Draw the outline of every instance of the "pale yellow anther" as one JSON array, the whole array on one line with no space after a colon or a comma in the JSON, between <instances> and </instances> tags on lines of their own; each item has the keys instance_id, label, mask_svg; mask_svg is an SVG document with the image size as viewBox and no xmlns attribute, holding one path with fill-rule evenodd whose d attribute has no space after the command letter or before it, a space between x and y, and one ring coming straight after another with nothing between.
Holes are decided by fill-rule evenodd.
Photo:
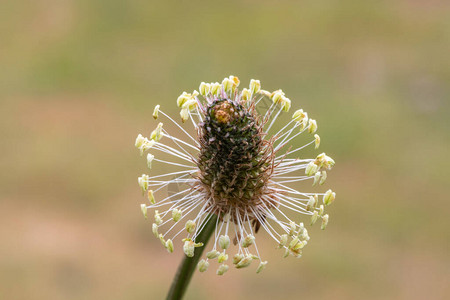
<instances>
[{"instance_id":1,"label":"pale yellow anther","mask_svg":"<svg viewBox=\"0 0 450 300\"><path fill-rule=\"evenodd\" d=\"M315 162L321 167L323 167L322 166L328 170L332 168L335 164L335 162L332 158L328 156L324 153L320 153L316 158Z\"/></svg>"},{"instance_id":2,"label":"pale yellow anther","mask_svg":"<svg viewBox=\"0 0 450 300\"><path fill-rule=\"evenodd\" d=\"M319 171L315 173L314 176L313 186L314 186L318 183L320 179L321 173L320 171Z\"/></svg>"},{"instance_id":3,"label":"pale yellow anther","mask_svg":"<svg viewBox=\"0 0 450 300\"><path fill-rule=\"evenodd\" d=\"M211 84L203 82L202 81L199 87L199 91L201 95L205 97L210 93L211 89Z\"/></svg>"},{"instance_id":4,"label":"pale yellow anther","mask_svg":"<svg viewBox=\"0 0 450 300\"><path fill-rule=\"evenodd\" d=\"M251 255L247 255L236 264L236 268L241 269L239 268L244 268L249 266L253 260L253 256Z\"/></svg>"},{"instance_id":5,"label":"pale yellow anther","mask_svg":"<svg viewBox=\"0 0 450 300\"><path fill-rule=\"evenodd\" d=\"M311 133L311 134L316 132L318 127L317 128L317 124L316 120L312 119L309 119L309 123L308 132Z\"/></svg>"},{"instance_id":6,"label":"pale yellow anther","mask_svg":"<svg viewBox=\"0 0 450 300\"><path fill-rule=\"evenodd\" d=\"M158 114L160 109L160 105L156 105L155 107L152 115L154 119L157 119L158 118Z\"/></svg>"},{"instance_id":7,"label":"pale yellow anther","mask_svg":"<svg viewBox=\"0 0 450 300\"><path fill-rule=\"evenodd\" d=\"M220 254L220 252L216 250L213 250L209 251L206 255L207 258L209 259L213 259L217 258Z\"/></svg>"},{"instance_id":8,"label":"pale yellow anther","mask_svg":"<svg viewBox=\"0 0 450 300\"><path fill-rule=\"evenodd\" d=\"M290 243L288 248L289 248L291 251L296 252L304 247L305 244L297 237L295 237Z\"/></svg>"},{"instance_id":9,"label":"pale yellow anther","mask_svg":"<svg viewBox=\"0 0 450 300\"><path fill-rule=\"evenodd\" d=\"M155 222L157 225L161 225L163 221L160 215L158 210L155 210L154 215Z\"/></svg>"},{"instance_id":10,"label":"pale yellow anther","mask_svg":"<svg viewBox=\"0 0 450 300\"><path fill-rule=\"evenodd\" d=\"M227 259L228 261L228 256L225 252L225 251L221 253L220 253L218 257L218 263L221 263L226 261Z\"/></svg>"},{"instance_id":11,"label":"pale yellow anther","mask_svg":"<svg viewBox=\"0 0 450 300\"><path fill-rule=\"evenodd\" d=\"M235 265L239 263L244 257L242 254L235 254L233 257L233 264Z\"/></svg>"},{"instance_id":12,"label":"pale yellow anther","mask_svg":"<svg viewBox=\"0 0 450 300\"><path fill-rule=\"evenodd\" d=\"M146 204L141 204L141 210L145 218L146 220L147 218L147 208Z\"/></svg>"},{"instance_id":13,"label":"pale yellow anther","mask_svg":"<svg viewBox=\"0 0 450 300\"><path fill-rule=\"evenodd\" d=\"M154 197L153 190L148 190L147 196L149 201L151 204L155 204L156 202Z\"/></svg>"},{"instance_id":14,"label":"pale yellow anther","mask_svg":"<svg viewBox=\"0 0 450 300\"><path fill-rule=\"evenodd\" d=\"M261 94L267 97L271 98L272 93L266 90L262 90L262 89L258 92Z\"/></svg>"},{"instance_id":15,"label":"pale yellow anther","mask_svg":"<svg viewBox=\"0 0 450 300\"><path fill-rule=\"evenodd\" d=\"M297 122L301 122L305 119L308 119L307 113L302 110L304 109L300 109L296 111L295 111L292 117L292 119L296 121Z\"/></svg>"},{"instance_id":16,"label":"pale yellow anther","mask_svg":"<svg viewBox=\"0 0 450 300\"><path fill-rule=\"evenodd\" d=\"M142 156L144 152L153 147L156 142L153 140L149 140L145 137L143 137L140 133L136 139L135 145L140 151L140 155Z\"/></svg>"},{"instance_id":17,"label":"pale yellow anther","mask_svg":"<svg viewBox=\"0 0 450 300\"><path fill-rule=\"evenodd\" d=\"M196 223L192 220L188 220L185 225L185 227L188 233L192 233L194 232L196 227Z\"/></svg>"},{"instance_id":18,"label":"pale yellow anther","mask_svg":"<svg viewBox=\"0 0 450 300\"><path fill-rule=\"evenodd\" d=\"M275 91L271 94L271 98L273 102L273 103L278 104L282 102L282 99L284 96L285 95L283 91L282 93L282 90L278 90L276 91Z\"/></svg>"},{"instance_id":19,"label":"pale yellow anther","mask_svg":"<svg viewBox=\"0 0 450 300\"><path fill-rule=\"evenodd\" d=\"M215 96L219 96L221 91L221 84L217 82L213 83L211 83L211 94Z\"/></svg>"},{"instance_id":20,"label":"pale yellow anther","mask_svg":"<svg viewBox=\"0 0 450 300\"><path fill-rule=\"evenodd\" d=\"M323 216L324 210L324 205L320 205L319 208L319 212L318 210L319 216Z\"/></svg>"},{"instance_id":21,"label":"pale yellow anther","mask_svg":"<svg viewBox=\"0 0 450 300\"><path fill-rule=\"evenodd\" d=\"M228 265L222 264L218 269L216 273L218 275L222 275L228 271L229 267Z\"/></svg>"},{"instance_id":22,"label":"pale yellow anther","mask_svg":"<svg viewBox=\"0 0 450 300\"><path fill-rule=\"evenodd\" d=\"M247 101L251 99L251 94L250 90L249 90L246 88L244 88L241 93L241 101Z\"/></svg>"},{"instance_id":23,"label":"pale yellow anther","mask_svg":"<svg viewBox=\"0 0 450 300\"><path fill-rule=\"evenodd\" d=\"M246 248L253 244L255 240L255 237L252 235L247 235L242 241L242 247Z\"/></svg>"},{"instance_id":24,"label":"pale yellow anther","mask_svg":"<svg viewBox=\"0 0 450 300\"><path fill-rule=\"evenodd\" d=\"M205 244L201 242L200 242L198 243L194 243L194 247L201 247Z\"/></svg>"},{"instance_id":25,"label":"pale yellow anther","mask_svg":"<svg viewBox=\"0 0 450 300\"><path fill-rule=\"evenodd\" d=\"M323 185L327 177L327 175L326 171L322 171L321 174L322 172L321 178L319 184L322 185Z\"/></svg>"},{"instance_id":26,"label":"pale yellow anther","mask_svg":"<svg viewBox=\"0 0 450 300\"><path fill-rule=\"evenodd\" d=\"M153 140L148 140L147 138L147 140L141 147L140 151L140 155L142 156L144 152L152 148L156 143L156 141L152 139Z\"/></svg>"},{"instance_id":27,"label":"pale yellow anther","mask_svg":"<svg viewBox=\"0 0 450 300\"><path fill-rule=\"evenodd\" d=\"M193 241L189 240L186 240L184 243L183 250L186 256L189 257L193 257L194 255L195 246Z\"/></svg>"},{"instance_id":28,"label":"pale yellow anther","mask_svg":"<svg viewBox=\"0 0 450 300\"><path fill-rule=\"evenodd\" d=\"M310 225L314 225L319 217L318 211L314 211L313 215L311 216L311 220Z\"/></svg>"},{"instance_id":29,"label":"pale yellow anther","mask_svg":"<svg viewBox=\"0 0 450 300\"><path fill-rule=\"evenodd\" d=\"M285 96L285 93L280 89L273 91L270 96L272 100L276 103L277 103L277 101L275 101L280 99L279 98L279 97L284 96ZM275 99L277 100L275 100L274 101L274 97Z\"/></svg>"},{"instance_id":30,"label":"pale yellow anther","mask_svg":"<svg viewBox=\"0 0 450 300\"><path fill-rule=\"evenodd\" d=\"M224 78L223 82L222 80L222 85L225 92L228 93L232 91L234 83L231 79L227 78Z\"/></svg>"},{"instance_id":31,"label":"pale yellow anther","mask_svg":"<svg viewBox=\"0 0 450 300\"><path fill-rule=\"evenodd\" d=\"M158 142L163 137L162 126L163 128L163 123L160 122L157 127L151 134L150 138L155 141Z\"/></svg>"},{"instance_id":32,"label":"pale yellow anther","mask_svg":"<svg viewBox=\"0 0 450 300\"><path fill-rule=\"evenodd\" d=\"M141 189L143 193L148 190L149 184L149 176L145 174L141 174L143 175L138 178L138 183L141 188Z\"/></svg>"},{"instance_id":33,"label":"pale yellow anther","mask_svg":"<svg viewBox=\"0 0 450 300\"><path fill-rule=\"evenodd\" d=\"M198 105L198 101L194 99L192 99L187 101L183 104L182 109L188 109L186 110L191 111L195 109Z\"/></svg>"},{"instance_id":34,"label":"pale yellow anther","mask_svg":"<svg viewBox=\"0 0 450 300\"><path fill-rule=\"evenodd\" d=\"M335 161L332 158L328 157L328 159L326 163L325 162L324 167L328 170L329 170L335 165Z\"/></svg>"},{"instance_id":35,"label":"pale yellow anther","mask_svg":"<svg viewBox=\"0 0 450 300\"><path fill-rule=\"evenodd\" d=\"M294 234L296 230L296 226L295 222L291 221L290 222L290 229L289 234L290 236L294 235Z\"/></svg>"},{"instance_id":36,"label":"pale yellow anther","mask_svg":"<svg viewBox=\"0 0 450 300\"><path fill-rule=\"evenodd\" d=\"M331 189L327 190L323 197L323 203L326 205L330 205L335 199L336 193L335 193Z\"/></svg>"},{"instance_id":37,"label":"pale yellow anther","mask_svg":"<svg viewBox=\"0 0 450 300\"><path fill-rule=\"evenodd\" d=\"M166 246L166 242L162 234L159 234L159 239L161 243L165 248Z\"/></svg>"},{"instance_id":38,"label":"pale yellow anther","mask_svg":"<svg viewBox=\"0 0 450 300\"><path fill-rule=\"evenodd\" d=\"M299 225L299 227L298 234L302 234L306 229L303 222L302 221Z\"/></svg>"},{"instance_id":39,"label":"pale yellow anther","mask_svg":"<svg viewBox=\"0 0 450 300\"><path fill-rule=\"evenodd\" d=\"M307 208L306 206L307 211L313 211L317 203L316 204L316 200L315 197L311 196L310 196L308 201L307 204Z\"/></svg>"},{"instance_id":40,"label":"pale yellow anther","mask_svg":"<svg viewBox=\"0 0 450 300\"><path fill-rule=\"evenodd\" d=\"M299 235L299 237L303 242L305 246L307 243L308 240L309 242L310 238L306 229Z\"/></svg>"},{"instance_id":41,"label":"pale yellow anther","mask_svg":"<svg viewBox=\"0 0 450 300\"><path fill-rule=\"evenodd\" d=\"M209 265L209 264L206 260L202 259L198 264L198 269L200 272L204 272L208 269Z\"/></svg>"},{"instance_id":42,"label":"pale yellow anther","mask_svg":"<svg viewBox=\"0 0 450 300\"><path fill-rule=\"evenodd\" d=\"M138 134L138 135L135 142L135 146L136 148L140 148L146 140L147 139L143 137L142 134Z\"/></svg>"},{"instance_id":43,"label":"pale yellow anther","mask_svg":"<svg viewBox=\"0 0 450 300\"><path fill-rule=\"evenodd\" d=\"M295 245L299 242L299 238L298 237L294 237L296 238L293 238L289 244L288 248L291 249L293 249Z\"/></svg>"},{"instance_id":44,"label":"pale yellow anther","mask_svg":"<svg viewBox=\"0 0 450 300\"><path fill-rule=\"evenodd\" d=\"M261 89L261 85L260 80L251 79L250 81L250 85L249 86L251 94L254 94L258 93Z\"/></svg>"},{"instance_id":45,"label":"pale yellow anther","mask_svg":"<svg viewBox=\"0 0 450 300\"><path fill-rule=\"evenodd\" d=\"M174 222L176 222L180 219L182 215L182 211L176 208L175 207L172 211L172 218Z\"/></svg>"},{"instance_id":46,"label":"pale yellow anther","mask_svg":"<svg viewBox=\"0 0 450 300\"><path fill-rule=\"evenodd\" d=\"M307 127L308 123L308 119L306 118L305 118L299 122L299 131L301 131L301 132L305 130Z\"/></svg>"},{"instance_id":47,"label":"pale yellow anther","mask_svg":"<svg viewBox=\"0 0 450 300\"><path fill-rule=\"evenodd\" d=\"M289 256L290 252L289 248L287 248L286 247L285 252L283 256L283 258L287 258Z\"/></svg>"},{"instance_id":48,"label":"pale yellow anther","mask_svg":"<svg viewBox=\"0 0 450 300\"><path fill-rule=\"evenodd\" d=\"M291 100L288 98L283 96L281 100L281 105L283 110L287 112L290 110L291 104Z\"/></svg>"},{"instance_id":49,"label":"pale yellow anther","mask_svg":"<svg viewBox=\"0 0 450 300\"><path fill-rule=\"evenodd\" d=\"M261 271L265 269L268 262L266 261L262 262L260 262L259 266L257 268L256 272L257 274L261 272Z\"/></svg>"},{"instance_id":50,"label":"pale yellow anther","mask_svg":"<svg viewBox=\"0 0 450 300\"><path fill-rule=\"evenodd\" d=\"M329 220L329 216L330 215L326 214L322 217L322 221L321 228L323 231L327 226Z\"/></svg>"},{"instance_id":51,"label":"pale yellow anther","mask_svg":"<svg viewBox=\"0 0 450 300\"><path fill-rule=\"evenodd\" d=\"M314 161L311 161L307 166L305 169L305 173L307 176L311 176L317 172L319 168Z\"/></svg>"},{"instance_id":52,"label":"pale yellow anther","mask_svg":"<svg viewBox=\"0 0 450 300\"><path fill-rule=\"evenodd\" d=\"M180 113L181 119L183 123L186 122L189 118L189 110L186 108L182 108L184 109L181 109Z\"/></svg>"},{"instance_id":53,"label":"pale yellow anther","mask_svg":"<svg viewBox=\"0 0 450 300\"><path fill-rule=\"evenodd\" d=\"M320 136L317 134L314 135L315 141L315 149L318 149L320 145Z\"/></svg>"},{"instance_id":54,"label":"pale yellow anther","mask_svg":"<svg viewBox=\"0 0 450 300\"><path fill-rule=\"evenodd\" d=\"M192 97L192 95L185 92L184 92L178 97L177 101L177 105L178 107L182 107L183 104Z\"/></svg>"},{"instance_id":55,"label":"pale yellow anther","mask_svg":"<svg viewBox=\"0 0 450 300\"><path fill-rule=\"evenodd\" d=\"M321 166L323 165L325 161L326 155L325 153L322 153L318 155L315 160L316 164L319 164L317 165Z\"/></svg>"},{"instance_id":56,"label":"pale yellow anther","mask_svg":"<svg viewBox=\"0 0 450 300\"><path fill-rule=\"evenodd\" d=\"M280 236L280 242L278 248L281 248L287 245L288 239L288 235L286 234L284 234Z\"/></svg>"},{"instance_id":57,"label":"pale yellow anther","mask_svg":"<svg viewBox=\"0 0 450 300\"><path fill-rule=\"evenodd\" d=\"M240 79L239 81L238 77L231 75L230 74L229 78L232 82L234 86L234 87L238 87L240 83Z\"/></svg>"},{"instance_id":58,"label":"pale yellow anther","mask_svg":"<svg viewBox=\"0 0 450 300\"><path fill-rule=\"evenodd\" d=\"M224 248L224 250L228 248L230 244L230 239L228 235L221 235L219 238L219 245L223 250Z\"/></svg>"},{"instance_id":59,"label":"pale yellow anther","mask_svg":"<svg viewBox=\"0 0 450 300\"><path fill-rule=\"evenodd\" d=\"M165 244L166 248L169 253L173 253L174 249L173 243L171 239L168 239Z\"/></svg>"},{"instance_id":60,"label":"pale yellow anther","mask_svg":"<svg viewBox=\"0 0 450 300\"><path fill-rule=\"evenodd\" d=\"M158 225L155 223L153 223L152 226L152 231L155 236L156 237L158 238L159 237L158 230Z\"/></svg>"},{"instance_id":61,"label":"pale yellow anther","mask_svg":"<svg viewBox=\"0 0 450 300\"><path fill-rule=\"evenodd\" d=\"M299 251L297 250L303 249L306 244L305 242L299 240L292 248L292 251L297 252Z\"/></svg>"},{"instance_id":62,"label":"pale yellow anther","mask_svg":"<svg viewBox=\"0 0 450 300\"><path fill-rule=\"evenodd\" d=\"M141 146L141 150L140 155L142 156L144 152L152 148L156 143L156 141L152 139L153 140L147 140L146 143L145 143Z\"/></svg>"},{"instance_id":63,"label":"pale yellow anther","mask_svg":"<svg viewBox=\"0 0 450 300\"><path fill-rule=\"evenodd\" d=\"M150 170L152 166L152 162L154 158L154 155L153 155L149 153L147 155L147 165Z\"/></svg>"}]
</instances>

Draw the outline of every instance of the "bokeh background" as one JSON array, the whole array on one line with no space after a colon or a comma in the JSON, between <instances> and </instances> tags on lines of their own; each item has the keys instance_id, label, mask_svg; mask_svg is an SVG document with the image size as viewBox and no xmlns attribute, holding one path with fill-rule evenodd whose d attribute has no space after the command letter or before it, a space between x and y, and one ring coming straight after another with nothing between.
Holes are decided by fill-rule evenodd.
<instances>
[{"instance_id":1,"label":"bokeh background","mask_svg":"<svg viewBox=\"0 0 450 300\"><path fill-rule=\"evenodd\" d=\"M450 299L449 149L450 145L450 2L443 0L352 1L348 0L256 1L182 1L56 0L10 1L1 2L0 17L0 237L0 299L163 299L183 253L179 250L170 256L151 235L151 222L143 219L139 206L143 200L135 179L147 168L133 145L136 134L149 132L157 125L150 115L155 104L163 104L164 110L176 116L178 112L175 101L180 92L196 90L201 81L219 81L231 74L238 76L244 86L252 78L260 79L266 90L282 88L293 101L293 108L303 108L318 121L323 150L338 162L323 189L333 188L338 194L335 204L330 207L330 223L326 231L310 229L311 240L301 259L282 259L268 238L259 243L270 263L263 273L256 275L253 268L229 271L224 277L214 276L214 270L194 276L187 299Z\"/></svg>"}]
</instances>

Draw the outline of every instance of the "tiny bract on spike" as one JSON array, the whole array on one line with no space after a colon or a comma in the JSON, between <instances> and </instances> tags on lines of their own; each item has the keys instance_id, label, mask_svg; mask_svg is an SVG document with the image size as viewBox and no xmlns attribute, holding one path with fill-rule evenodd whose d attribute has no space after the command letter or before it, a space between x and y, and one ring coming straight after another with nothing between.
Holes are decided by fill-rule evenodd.
<instances>
[{"instance_id":1,"label":"tiny bract on spike","mask_svg":"<svg viewBox=\"0 0 450 300\"><path fill-rule=\"evenodd\" d=\"M140 155L144 156L150 175L144 174L137 179L139 187L148 198L149 203L140 206L144 217L153 216L152 233L169 253L174 251L174 245L178 244L188 258L201 252L194 249L203 246L206 227L212 232L211 241L197 265L200 272L207 272L211 259L216 259L220 266L214 268L219 276L225 274L229 268L227 261L238 269L252 267L259 273L266 267L267 261L262 260L264 253L258 248L260 231L266 231L274 241L274 247L280 249L280 256L300 258L310 238L304 224L314 224L320 219L320 226L323 230L328 224L329 217L324 208L334 202L336 195L330 188L324 192L322 186L336 162L324 152L309 158L305 155L320 146L317 121L308 117L308 113L298 106L305 103L299 100L300 96L280 90L268 91L263 89L260 80L253 79L240 90L240 79L232 74L222 80L201 82L193 92L181 92L170 110L177 106L180 117L168 115L158 103L153 110L152 130L149 136L138 134L134 143ZM302 186L318 191L303 191ZM291 108L295 110L293 114L288 113ZM302 152L305 147L310 147L306 152ZM301 185L305 180L309 184Z\"/></svg>"}]
</instances>

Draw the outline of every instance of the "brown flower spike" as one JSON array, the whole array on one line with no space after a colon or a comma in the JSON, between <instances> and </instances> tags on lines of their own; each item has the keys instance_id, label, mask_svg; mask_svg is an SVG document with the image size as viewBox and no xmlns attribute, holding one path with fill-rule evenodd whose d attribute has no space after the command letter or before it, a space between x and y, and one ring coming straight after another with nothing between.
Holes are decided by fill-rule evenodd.
<instances>
[{"instance_id":1,"label":"brown flower spike","mask_svg":"<svg viewBox=\"0 0 450 300\"><path fill-rule=\"evenodd\" d=\"M181 110L180 115L183 123L190 120L197 131L197 138L192 136L169 116L161 111L158 104L153 113L155 120L161 114L175 124L189 140L185 141L169 134L160 122L148 139L139 134L135 144L142 154L150 149L159 151L171 156L173 160L162 160L149 153L147 157L147 164L150 169L155 162L177 167L183 170L154 176L143 175L137 180L143 192L147 192L150 205L142 204L141 208L146 218L148 209L160 208L154 211L153 232L170 253L174 250L173 239L185 231L183 250L188 257L193 256L195 247L202 247L203 243L196 243L196 238L202 228L198 224L204 224L213 215L218 215L213 247L197 265L201 272L208 270L210 260L216 259L220 265L216 273L222 276L228 269L228 254L231 241L236 245L236 252L230 260L237 269L247 267L255 260L259 260L258 273L268 264L261 259L256 243L256 233L262 228L275 240L279 248L285 249L284 256L300 257L303 249L310 239L304 224L292 221L285 212L310 216L312 226L318 219L322 220L322 230L327 226L329 216L324 213L324 206L331 204L335 198L335 193L330 190L324 193L306 193L298 191L292 186L301 181L312 180L314 185L324 183L327 175L326 171L332 168L334 161L323 152L314 159L302 159L295 157L299 150L313 144L318 148L321 139L316 133L313 140L301 147L292 149L288 144L304 132L315 134L318 124L301 109L293 113L292 120L273 135L270 131L281 113L290 109L291 102L280 89L272 93L262 90L259 80L251 80L249 89L238 90L239 79L233 75L219 83L201 83L199 90L191 94L184 92L176 101ZM185 188L158 201L155 195L171 184L184 184ZM263 98L270 98L272 104L263 114L259 114L256 108ZM319 204L319 196L322 197L323 204Z\"/></svg>"}]
</instances>

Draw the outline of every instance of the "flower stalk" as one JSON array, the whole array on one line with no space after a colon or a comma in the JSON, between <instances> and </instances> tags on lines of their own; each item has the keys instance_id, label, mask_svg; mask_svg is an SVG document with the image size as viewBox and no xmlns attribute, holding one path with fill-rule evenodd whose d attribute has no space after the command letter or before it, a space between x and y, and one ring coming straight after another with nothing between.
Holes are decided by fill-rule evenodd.
<instances>
[{"instance_id":1,"label":"flower stalk","mask_svg":"<svg viewBox=\"0 0 450 300\"><path fill-rule=\"evenodd\" d=\"M193 257L185 256L178 269L173 281L166 299L169 300L175 300L182 299L186 291L196 267L199 260L203 252L205 247L204 246L195 248ZM214 231L217 218L216 214L211 216L205 220L206 224L203 229L199 234L196 240L202 243L206 246L207 243Z\"/></svg>"}]
</instances>

